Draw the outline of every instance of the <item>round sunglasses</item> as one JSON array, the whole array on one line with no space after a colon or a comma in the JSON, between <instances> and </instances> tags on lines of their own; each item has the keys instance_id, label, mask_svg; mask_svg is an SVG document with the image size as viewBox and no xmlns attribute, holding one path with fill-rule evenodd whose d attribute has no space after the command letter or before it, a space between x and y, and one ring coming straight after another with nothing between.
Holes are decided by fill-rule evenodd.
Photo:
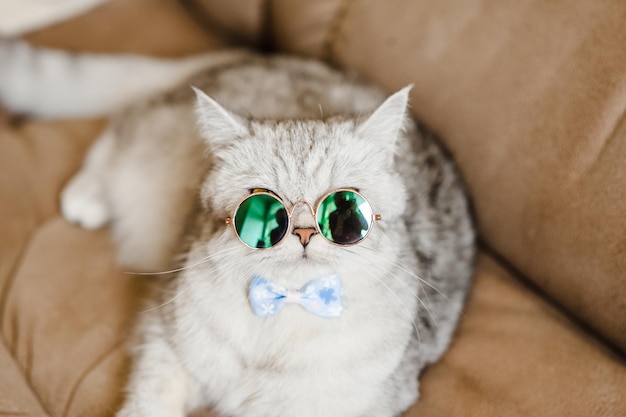
<instances>
[{"instance_id":1,"label":"round sunglasses","mask_svg":"<svg viewBox=\"0 0 626 417\"><path fill-rule=\"evenodd\" d=\"M341 246L349 246L357 244L367 237L371 230L374 222L381 219L380 214L374 214L371 206L365 197L355 190L346 188L332 190L319 199L314 209L307 201L297 201L289 210L285 205L282 200L269 190L260 190L256 189L239 203L235 209L232 217L226 218L226 225L232 225L235 233L242 243L251 248L260 249L273 247L282 242L290 230L292 213L297 205L303 204L308 207L316 220L315 230L330 243Z\"/></svg>"}]
</instances>

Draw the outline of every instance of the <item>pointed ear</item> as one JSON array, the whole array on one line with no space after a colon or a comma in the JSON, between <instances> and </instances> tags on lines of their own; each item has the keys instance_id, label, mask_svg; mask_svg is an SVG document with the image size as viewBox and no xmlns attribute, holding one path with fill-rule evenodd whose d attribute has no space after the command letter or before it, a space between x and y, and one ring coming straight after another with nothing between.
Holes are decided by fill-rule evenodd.
<instances>
[{"instance_id":1,"label":"pointed ear","mask_svg":"<svg viewBox=\"0 0 626 417\"><path fill-rule=\"evenodd\" d=\"M200 128L201 135L205 142L215 149L227 145L233 140L249 133L246 120L230 112L202 91L192 86L196 94L196 112L198 124Z\"/></svg>"},{"instance_id":2,"label":"pointed ear","mask_svg":"<svg viewBox=\"0 0 626 417\"><path fill-rule=\"evenodd\" d=\"M373 113L367 120L358 127L356 131L357 135L383 148L395 151L397 140L400 133L403 129L407 119L407 109L409 97L409 93L413 86L411 84L398 91L386 99Z\"/></svg>"}]
</instances>

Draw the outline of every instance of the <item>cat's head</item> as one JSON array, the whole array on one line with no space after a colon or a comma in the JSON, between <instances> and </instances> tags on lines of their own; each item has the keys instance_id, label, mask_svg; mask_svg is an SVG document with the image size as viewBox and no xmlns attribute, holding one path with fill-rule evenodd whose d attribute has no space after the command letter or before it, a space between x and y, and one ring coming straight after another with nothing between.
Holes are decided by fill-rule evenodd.
<instances>
[{"instance_id":1,"label":"cat's head","mask_svg":"<svg viewBox=\"0 0 626 417\"><path fill-rule=\"evenodd\" d=\"M224 250L230 249L246 257L258 269L250 272L274 274L279 267L289 274L307 275L323 271L337 271L355 263L376 263L380 257L389 255L396 251L397 237L405 229L402 218L406 204L406 190L394 164L397 143L405 125L409 88L405 88L391 96L367 118L333 118L326 120L294 121L250 121L228 111L201 91L197 91L197 114L202 136L208 145L214 161L211 171L202 187L202 202L210 217L222 220L232 216L239 203L254 190L262 189L281 200L288 211L293 211L289 228L280 244L266 249L253 249L245 246L237 237L233 228L224 223L223 230L213 236ZM380 220L374 220L369 235L358 244L351 246L333 245L318 232L306 240L296 229L316 228L316 219L311 211L323 196L336 189L355 190L369 202L374 214L380 215Z\"/></svg>"}]
</instances>

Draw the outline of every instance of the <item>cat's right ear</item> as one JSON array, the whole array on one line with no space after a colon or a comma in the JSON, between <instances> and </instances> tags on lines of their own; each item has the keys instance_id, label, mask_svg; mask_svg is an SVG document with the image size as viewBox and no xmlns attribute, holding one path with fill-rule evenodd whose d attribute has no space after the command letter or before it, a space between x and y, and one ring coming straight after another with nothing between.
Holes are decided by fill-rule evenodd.
<instances>
[{"instance_id":1,"label":"cat's right ear","mask_svg":"<svg viewBox=\"0 0 626 417\"><path fill-rule=\"evenodd\" d=\"M193 89L196 94L196 114L198 123L202 137L209 146L215 150L221 147L228 146L232 141L249 133L246 120L234 114L226 109L202 91L192 86Z\"/></svg>"},{"instance_id":2,"label":"cat's right ear","mask_svg":"<svg viewBox=\"0 0 626 417\"><path fill-rule=\"evenodd\" d=\"M396 151L397 141L407 121L407 109L409 98L409 93L413 86L411 84L398 91L386 99L373 113L366 121L357 128L357 134L377 147L382 150L386 150L390 161L393 161L393 156Z\"/></svg>"}]
</instances>

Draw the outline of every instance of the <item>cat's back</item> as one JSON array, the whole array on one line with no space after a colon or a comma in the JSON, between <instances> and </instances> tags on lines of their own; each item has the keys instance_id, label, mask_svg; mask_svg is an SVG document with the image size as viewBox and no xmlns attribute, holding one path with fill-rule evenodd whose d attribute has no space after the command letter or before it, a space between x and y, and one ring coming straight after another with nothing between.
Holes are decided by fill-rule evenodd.
<instances>
[{"instance_id":1,"label":"cat's back","mask_svg":"<svg viewBox=\"0 0 626 417\"><path fill-rule=\"evenodd\" d=\"M227 63L208 68L199 73L175 90L161 96L157 101L175 103L193 103L195 98L191 86L202 90L226 108L242 116L260 120L267 119L279 120L292 119L320 119L340 115L358 115L370 112L384 100L385 96L381 90L365 83L352 74L340 71L320 62L308 59L277 55L266 56L250 53Z\"/></svg>"}]
</instances>

